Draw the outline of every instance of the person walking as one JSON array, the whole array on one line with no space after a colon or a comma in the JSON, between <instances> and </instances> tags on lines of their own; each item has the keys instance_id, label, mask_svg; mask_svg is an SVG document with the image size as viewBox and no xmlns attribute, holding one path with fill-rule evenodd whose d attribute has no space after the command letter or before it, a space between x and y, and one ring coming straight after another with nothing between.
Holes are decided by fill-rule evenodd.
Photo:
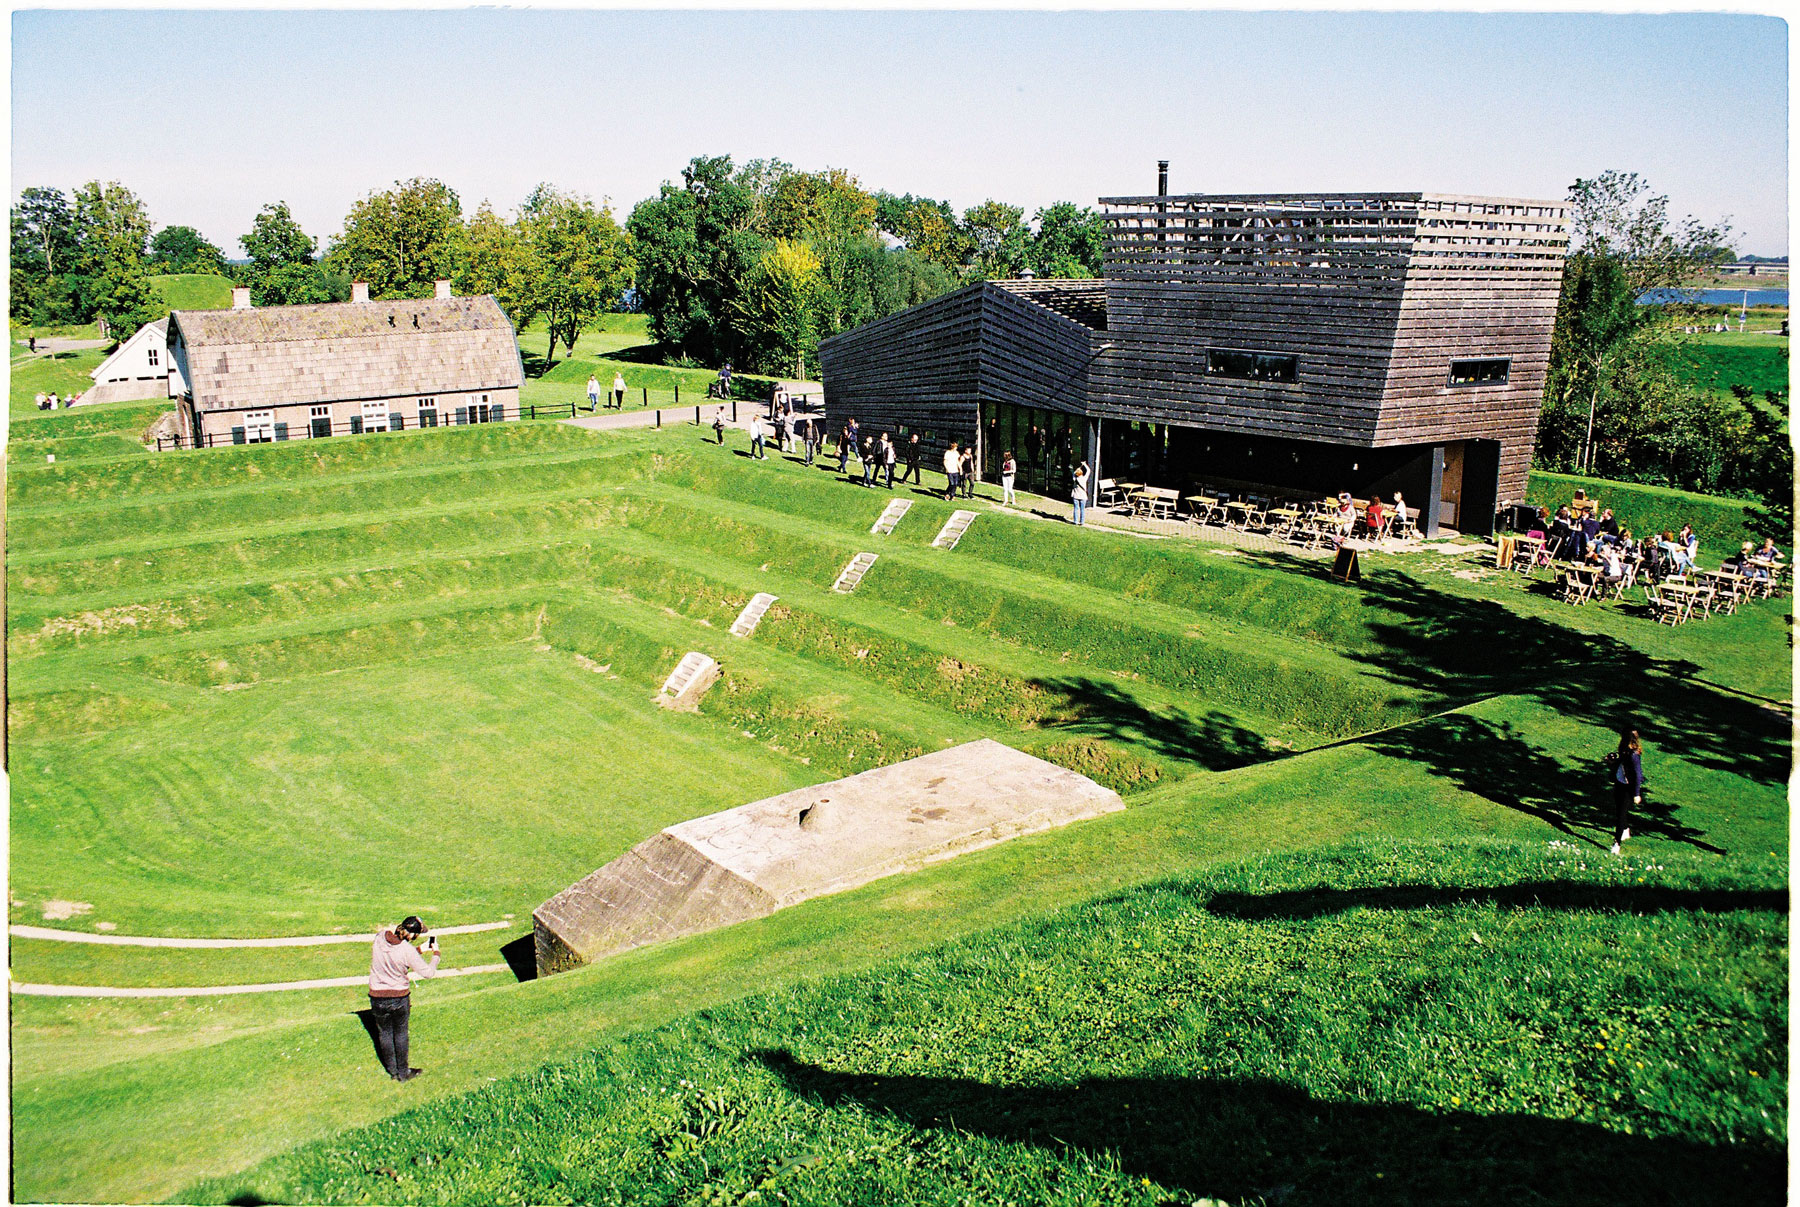
<instances>
[{"instance_id":1,"label":"person walking","mask_svg":"<svg viewBox=\"0 0 1800 1207\"><path fill-rule=\"evenodd\" d=\"M765 446L766 433L762 416L753 413L750 421L751 449L751 455L757 459L766 459Z\"/></svg>"},{"instance_id":2,"label":"person walking","mask_svg":"<svg viewBox=\"0 0 1800 1207\"><path fill-rule=\"evenodd\" d=\"M408 916L397 926L379 931L373 941L368 993L377 1049L385 1071L397 1082L406 1082L423 1071L409 1064L409 1029L411 985L408 972L425 979L436 975L441 954L437 951L435 937L428 942L429 963L412 944L428 930L417 916Z\"/></svg>"},{"instance_id":3,"label":"person walking","mask_svg":"<svg viewBox=\"0 0 1800 1207\"><path fill-rule=\"evenodd\" d=\"M922 450L918 435L915 431L909 435L906 447L906 469L899 479L903 485L910 477L917 484L922 485L922 473L921 468Z\"/></svg>"},{"instance_id":4,"label":"person walking","mask_svg":"<svg viewBox=\"0 0 1800 1207\"><path fill-rule=\"evenodd\" d=\"M1014 493L1014 486L1017 470L1017 464L1012 450L1006 450L1003 455L1000 467L1000 478L1003 491L1003 505L1014 505L1016 501Z\"/></svg>"},{"instance_id":5,"label":"person walking","mask_svg":"<svg viewBox=\"0 0 1800 1207\"><path fill-rule=\"evenodd\" d=\"M725 407L720 407L717 411L712 425L715 432L718 444L722 446L724 442L725 422Z\"/></svg>"},{"instance_id":6,"label":"person walking","mask_svg":"<svg viewBox=\"0 0 1800 1207\"><path fill-rule=\"evenodd\" d=\"M1615 834L1611 849L1613 855L1621 854L1622 843L1630 838L1631 809L1642 805L1643 795L1642 750L1640 736L1636 730L1627 728L1620 731L1618 748L1607 756L1606 762L1611 774L1615 823Z\"/></svg>"},{"instance_id":7,"label":"person walking","mask_svg":"<svg viewBox=\"0 0 1800 1207\"><path fill-rule=\"evenodd\" d=\"M587 384L587 392L588 404L590 412L595 411L599 401L600 387L596 376L591 374Z\"/></svg>"},{"instance_id":8,"label":"person walking","mask_svg":"<svg viewBox=\"0 0 1800 1207\"><path fill-rule=\"evenodd\" d=\"M876 464L876 456L873 437L864 436L858 451L862 473L862 485L866 487L873 487Z\"/></svg>"},{"instance_id":9,"label":"person walking","mask_svg":"<svg viewBox=\"0 0 1800 1207\"><path fill-rule=\"evenodd\" d=\"M973 485L976 475L975 455L972 444L964 448L961 469L961 482L963 498L973 498Z\"/></svg>"},{"instance_id":10,"label":"person walking","mask_svg":"<svg viewBox=\"0 0 1800 1207\"><path fill-rule=\"evenodd\" d=\"M880 444L881 465L885 471L887 489L892 491L894 486L894 472L898 457L897 450L889 433L884 432L881 437Z\"/></svg>"},{"instance_id":11,"label":"person walking","mask_svg":"<svg viewBox=\"0 0 1800 1207\"><path fill-rule=\"evenodd\" d=\"M616 409L622 410L626 392L626 383L621 371L616 371L612 384L612 392Z\"/></svg>"},{"instance_id":12,"label":"person walking","mask_svg":"<svg viewBox=\"0 0 1800 1207\"><path fill-rule=\"evenodd\" d=\"M1071 500L1073 507L1073 523L1078 526L1085 526L1085 510L1088 500L1088 488L1089 468L1088 463L1083 460L1074 472L1072 484Z\"/></svg>"},{"instance_id":13,"label":"person walking","mask_svg":"<svg viewBox=\"0 0 1800 1207\"><path fill-rule=\"evenodd\" d=\"M944 497L945 501L952 501L955 497L958 488L962 461L958 442L952 441L943 456L943 465L947 483Z\"/></svg>"},{"instance_id":14,"label":"person walking","mask_svg":"<svg viewBox=\"0 0 1800 1207\"><path fill-rule=\"evenodd\" d=\"M849 425L845 424L840 430L837 447L840 474L847 475L847 464L851 442Z\"/></svg>"}]
</instances>

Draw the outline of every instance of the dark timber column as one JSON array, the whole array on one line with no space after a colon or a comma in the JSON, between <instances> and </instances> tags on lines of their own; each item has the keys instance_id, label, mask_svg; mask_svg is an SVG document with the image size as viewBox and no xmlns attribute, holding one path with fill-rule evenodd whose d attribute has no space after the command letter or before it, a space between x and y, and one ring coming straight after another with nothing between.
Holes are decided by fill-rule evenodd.
<instances>
[{"instance_id":1,"label":"dark timber column","mask_svg":"<svg viewBox=\"0 0 1800 1207\"><path fill-rule=\"evenodd\" d=\"M1086 422L1084 459L1089 465L1089 481L1088 500L1090 504L1097 500L1098 492L1098 484L1101 472L1101 426L1104 420L1097 418L1088 418Z\"/></svg>"},{"instance_id":2,"label":"dark timber column","mask_svg":"<svg viewBox=\"0 0 1800 1207\"><path fill-rule=\"evenodd\" d=\"M1432 538L1438 534L1444 466L1444 447L1440 445L1430 446L1428 465L1428 487L1425 500L1421 503L1418 524L1421 535Z\"/></svg>"}]
</instances>

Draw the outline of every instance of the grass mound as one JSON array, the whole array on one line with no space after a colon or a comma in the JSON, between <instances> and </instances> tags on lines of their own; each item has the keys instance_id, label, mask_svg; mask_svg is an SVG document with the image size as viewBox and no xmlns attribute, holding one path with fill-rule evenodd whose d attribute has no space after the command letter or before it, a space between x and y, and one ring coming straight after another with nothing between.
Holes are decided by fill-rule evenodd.
<instances>
[{"instance_id":1,"label":"grass mound","mask_svg":"<svg viewBox=\"0 0 1800 1207\"><path fill-rule=\"evenodd\" d=\"M1459 843L1367 846L1260 860L1147 886L870 969L700 1013L566 1062L294 1151L241 1176L191 1187L182 1201L792 1203L1167 1202L1438 1203L1468 1198L1578 1204L1708 1200L1729 1183L1736 1202L1781 1203L1785 1188L1786 893L1779 861L1745 861L1728 868L1687 858L1589 860L1570 845Z\"/></svg>"},{"instance_id":2,"label":"grass mound","mask_svg":"<svg viewBox=\"0 0 1800 1207\"><path fill-rule=\"evenodd\" d=\"M205 310L228 309L232 304L233 281L215 274L164 274L150 277L151 287L158 291L164 310Z\"/></svg>"}]
</instances>

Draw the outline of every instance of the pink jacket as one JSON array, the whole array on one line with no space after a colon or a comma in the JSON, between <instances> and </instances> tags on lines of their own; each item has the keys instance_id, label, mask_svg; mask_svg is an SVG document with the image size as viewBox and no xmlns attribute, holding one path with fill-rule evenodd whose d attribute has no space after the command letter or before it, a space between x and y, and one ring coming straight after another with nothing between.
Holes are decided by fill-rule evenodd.
<instances>
[{"instance_id":1,"label":"pink jacket","mask_svg":"<svg viewBox=\"0 0 1800 1207\"><path fill-rule=\"evenodd\" d=\"M440 955L434 952L428 964L411 943L397 938L391 929L383 929L374 937L369 982L370 995L374 997L391 997L406 996L411 992L407 972L412 971L423 977L435 976Z\"/></svg>"}]
</instances>

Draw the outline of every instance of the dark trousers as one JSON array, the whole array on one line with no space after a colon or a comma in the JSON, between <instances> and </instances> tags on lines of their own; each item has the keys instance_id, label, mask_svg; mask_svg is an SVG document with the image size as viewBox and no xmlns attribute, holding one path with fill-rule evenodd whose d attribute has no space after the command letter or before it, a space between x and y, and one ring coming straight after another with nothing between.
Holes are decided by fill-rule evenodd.
<instances>
[{"instance_id":1,"label":"dark trousers","mask_svg":"<svg viewBox=\"0 0 1800 1207\"><path fill-rule=\"evenodd\" d=\"M862 459L862 475L863 485L870 487L873 483L875 472L875 466L871 457L865 455Z\"/></svg>"},{"instance_id":2,"label":"dark trousers","mask_svg":"<svg viewBox=\"0 0 1800 1207\"><path fill-rule=\"evenodd\" d=\"M614 397L614 408L622 410L625 396L625 390L616 390L612 392Z\"/></svg>"},{"instance_id":3,"label":"dark trousers","mask_svg":"<svg viewBox=\"0 0 1800 1207\"><path fill-rule=\"evenodd\" d=\"M375 1028L375 1040L382 1064L390 1076L399 1076L408 1070L410 996L379 998L370 996L371 1015Z\"/></svg>"},{"instance_id":4,"label":"dark trousers","mask_svg":"<svg viewBox=\"0 0 1800 1207\"><path fill-rule=\"evenodd\" d=\"M764 446L764 438L761 435L753 436L751 454L758 459L765 459Z\"/></svg>"},{"instance_id":5,"label":"dark trousers","mask_svg":"<svg viewBox=\"0 0 1800 1207\"><path fill-rule=\"evenodd\" d=\"M909 461L899 480L902 484L906 483L909 477L915 482L922 485L922 479L920 463L915 460Z\"/></svg>"},{"instance_id":6,"label":"dark trousers","mask_svg":"<svg viewBox=\"0 0 1800 1207\"><path fill-rule=\"evenodd\" d=\"M1615 820L1614 835L1614 842L1622 841L1624 832L1630 821L1630 810L1634 793L1630 785L1615 783L1612 785Z\"/></svg>"},{"instance_id":7,"label":"dark trousers","mask_svg":"<svg viewBox=\"0 0 1800 1207\"><path fill-rule=\"evenodd\" d=\"M884 462L887 489L892 490L894 485L894 462Z\"/></svg>"}]
</instances>

